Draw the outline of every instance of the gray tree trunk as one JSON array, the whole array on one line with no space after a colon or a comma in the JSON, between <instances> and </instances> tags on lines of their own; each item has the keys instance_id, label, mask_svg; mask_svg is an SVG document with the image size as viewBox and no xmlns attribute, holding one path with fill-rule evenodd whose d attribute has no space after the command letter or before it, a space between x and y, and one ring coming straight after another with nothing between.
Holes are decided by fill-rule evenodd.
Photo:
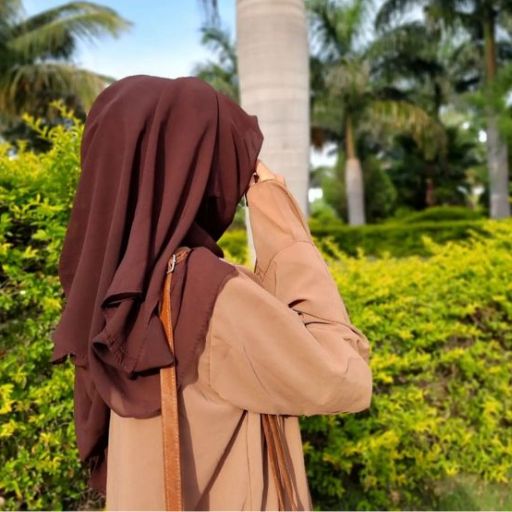
<instances>
[{"instance_id":1,"label":"gray tree trunk","mask_svg":"<svg viewBox=\"0 0 512 512\"><path fill-rule=\"evenodd\" d=\"M508 148L506 142L502 137L498 129L496 115L490 113L487 117L487 156L489 172L490 217L496 219L509 217L511 214L509 199L509 180L508 157Z\"/></svg>"},{"instance_id":2,"label":"gray tree trunk","mask_svg":"<svg viewBox=\"0 0 512 512\"><path fill-rule=\"evenodd\" d=\"M250 114L257 115L265 139L260 157L271 170L284 176L289 189L296 198L304 214L309 215L308 203L310 130L309 125L309 51L304 0L237 0L237 49L241 104ZM254 262L254 248L250 246L251 257Z\"/></svg>"},{"instance_id":3,"label":"gray tree trunk","mask_svg":"<svg viewBox=\"0 0 512 512\"><path fill-rule=\"evenodd\" d=\"M349 224L352 225L361 225L365 224L364 184L360 160L356 158L347 158L345 166L345 183L347 199L348 216Z\"/></svg>"}]
</instances>

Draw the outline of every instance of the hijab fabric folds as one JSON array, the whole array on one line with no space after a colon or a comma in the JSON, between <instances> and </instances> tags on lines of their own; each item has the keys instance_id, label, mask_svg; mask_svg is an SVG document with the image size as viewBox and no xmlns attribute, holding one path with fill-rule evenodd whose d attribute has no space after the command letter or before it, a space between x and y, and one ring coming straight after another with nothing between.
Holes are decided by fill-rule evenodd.
<instances>
[{"instance_id":1,"label":"hijab fabric folds","mask_svg":"<svg viewBox=\"0 0 512 512\"><path fill-rule=\"evenodd\" d=\"M59 263L59 275L66 299L63 313L53 333L54 346L51 363L62 363L70 354L75 365L74 400L77 443L81 460L87 462L90 470L89 485L105 495L107 446L110 408L123 416L150 417L160 413L160 367L176 364L178 388L194 379L194 363L201 351L214 302L225 281L235 274L235 268L221 258L224 254L217 241L233 220L237 206L248 186L263 140L256 117L248 114L234 102L198 78L186 77L171 79L147 75L133 75L114 82L98 95L87 116L81 146L81 172ZM173 253L183 245L192 249L187 258L176 266L171 292L175 353L171 354L158 313L167 262Z\"/></svg>"}]
</instances>

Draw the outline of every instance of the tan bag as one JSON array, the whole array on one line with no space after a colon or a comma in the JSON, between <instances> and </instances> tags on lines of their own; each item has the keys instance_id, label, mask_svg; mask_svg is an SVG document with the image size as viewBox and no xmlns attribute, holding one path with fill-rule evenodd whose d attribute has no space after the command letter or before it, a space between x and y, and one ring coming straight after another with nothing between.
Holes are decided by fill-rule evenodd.
<instances>
[{"instance_id":1,"label":"tan bag","mask_svg":"<svg viewBox=\"0 0 512 512\"><path fill-rule=\"evenodd\" d=\"M164 461L165 495L166 510L173 510L180 511L184 510L183 504L178 405L175 365L161 368L160 372L161 386L161 406ZM278 415L262 414L262 423L272 472L278 495L279 510L298 510L295 502L291 477L291 461L287 445L282 428L281 417ZM170 294L172 273L176 264L186 257L191 248L185 248L174 253L168 262L159 315L162 322L171 351L174 353L174 343L171 316L171 305Z\"/></svg>"}]
</instances>

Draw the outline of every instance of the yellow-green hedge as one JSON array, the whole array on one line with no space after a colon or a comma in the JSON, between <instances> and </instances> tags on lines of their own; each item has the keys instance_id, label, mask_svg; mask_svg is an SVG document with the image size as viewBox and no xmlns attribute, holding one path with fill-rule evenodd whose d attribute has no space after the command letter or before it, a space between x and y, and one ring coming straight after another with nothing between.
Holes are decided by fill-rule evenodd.
<instances>
[{"instance_id":1,"label":"yellow-green hedge","mask_svg":"<svg viewBox=\"0 0 512 512\"><path fill-rule=\"evenodd\" d=\"M430 257L387 258L368 260L362 254L357 258L346 257L333 242L330 249L336 256L329 264L353 320L368 336L373 349L371 362L374 378L374 394L371 410L356 415L308 419L303 420L308 470L317 504L324 509L395 509L438 505L435 491L436 483L459 473L476 475L483 481L510 484L512 465L512 388L511 384L512 352L512 222L508 221L485 222L486 236L476 234L469 241L439 245L425 241L431 253Z\"/></svg>"},{"instance_id":2,"label":"yellow-green hedge","mask_svg":"<svg viewBox=\"0 0 512 512\"><path fill-rule=\"evenodd\" d=\"M480 479L505 483L510 481L512 455L511 424L511 307L512 227L509 221L483 223L485 233L463 242L425 245L429 257L382 258L348 257L331 238L323 240L330 266L354 323L367 334L373 349L371 365L374 373L375 391L371 410L354 415L301 418L309 480L317 509L393 509L435 506L435 483L463 471ZM50 332L62 306L56 267L78 171L78 155L81 127L74 123L70 131L59 128L45 135L55 142L50 154L36 156L26 151L11 159L7 147L0 150L0 372L0 496L5 510L101 508L102 501L85 489L85 475L78 461L74 438L72 402L73 363L52 368L48 362L51 351ZM234 240L228 252L236 253L240 240ZM242 262L243 252L234 256Z\"/></svg>"},{"instance_id":3,"label":"yellow-green hedge","mask_svg":"<svg viewBox=\"0 0 512 512\"><path fill-rule=\"evenodd\" d=\"M348 255L356 256L359 250L363 250L368 256L381 257L387 253L393 256L400 257L415 255L429 255L429 249L422 242L424 235L438 243L468 239L473 231L483 234L487 233L483 227L485 220L481 219L430 220L411 223L392 221L380 224L359 226L350 226L339 223L322 225L312 218L309 222L312 235L320 246L323 240L328 237L342 250ZM245 230L239 228L226 231L221 240L223 247L238 260L243 260L246 256L246 244L247 240ZM327 253L329 248L325 247Z\"/></svg>"}]
</instances>

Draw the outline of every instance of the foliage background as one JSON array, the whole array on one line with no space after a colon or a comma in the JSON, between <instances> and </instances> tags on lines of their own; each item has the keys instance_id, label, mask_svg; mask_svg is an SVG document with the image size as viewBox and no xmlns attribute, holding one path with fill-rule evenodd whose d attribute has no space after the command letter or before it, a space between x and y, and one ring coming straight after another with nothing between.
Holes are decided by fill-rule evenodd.
<instances>
[{"instance_id":1,"label":"foliage background","mask_svg":"<svg viewBox=\"0 0 512 512\"><path fill-rule=\"evenodd\" d=\"M446 220L453 212L431 212L431 219L402 219L374 234L375 227L361 228L351 239L347 226L312 227L353 320L371 340L374 393L371 410L356 414L301 418L306 461L315 507L322 510L344 509L504 509L512 507L507 491L512 473L512 398L510 370L512 363L512 335L509 328L512 317L512 246L510 221ZM48 153L36 155L19 144L16 156L7 144L0 149L0 338L0 491L4 509L97 509L104 506L100 498L85 488L85 477L75 448L72 400L73 372L72 362L52 367L48 363L52 347L50 335L63 303L56 270L79 169L79 143L83 125L59 104L53 105L67 122L48 130L28 116L25 121L53 146ZM221 241L229 259L246 263L242 231L229 231ZM412 244L404 233L414 233Z\"/></svg>"}]
</instances>

